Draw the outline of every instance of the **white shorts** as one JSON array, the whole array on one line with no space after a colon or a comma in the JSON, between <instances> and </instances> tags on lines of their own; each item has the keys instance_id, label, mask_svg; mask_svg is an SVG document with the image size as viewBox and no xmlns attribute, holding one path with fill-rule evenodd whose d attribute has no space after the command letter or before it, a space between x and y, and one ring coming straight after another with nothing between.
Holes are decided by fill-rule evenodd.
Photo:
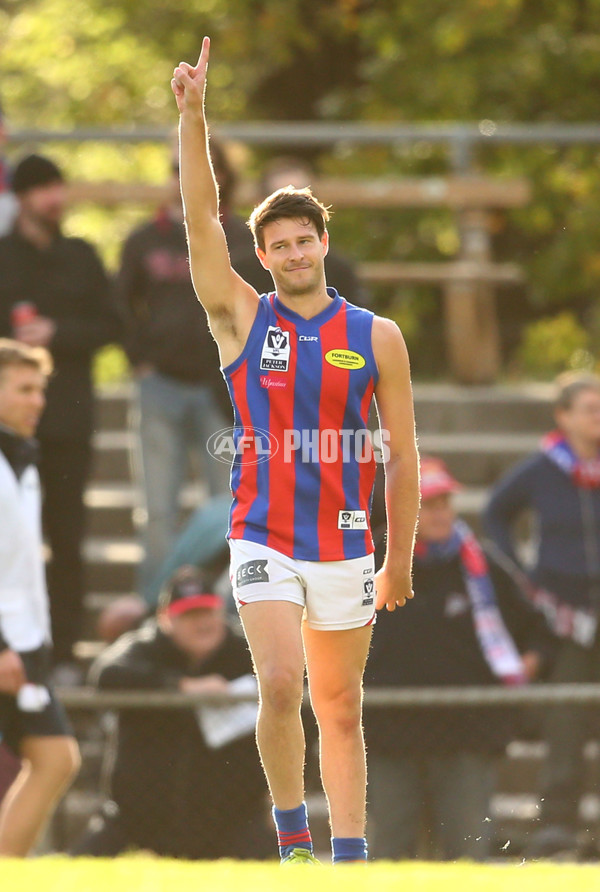
<instances>
[{"instance_id":1,"label":"white shorts","mask_svg":"<svg viewBox=\"0 0 600 892\"><path fill-rule=\"evenodd\" d=\"M304 617L309 627L318 630L342 630L371 625L375 620L374 554L352 559L326 562L297 560L268 547L248 540L232 539L229 542L231 555L230 576L238 611L246 604L261 601L289 601L304 607Z\"/></svg>"}]
</instances>

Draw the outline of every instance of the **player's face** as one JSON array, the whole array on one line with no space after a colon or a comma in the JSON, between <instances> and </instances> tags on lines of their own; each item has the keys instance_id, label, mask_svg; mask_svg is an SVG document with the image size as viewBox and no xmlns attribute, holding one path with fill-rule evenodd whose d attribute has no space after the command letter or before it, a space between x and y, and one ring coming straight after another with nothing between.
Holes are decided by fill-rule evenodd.
<instances>
[{"instance_id":1,"label":"player's face","mask_svg":"<svg viewBox=\"0 0 600 892\"><path fill-rule=\"evenodd\" d=\"M456 515L452 503L450 494L443 494L422 500L419 516L418 538L426 542L438 542L447 540L451 534Z\"/></svg>"},{"instance_id":2,"label":"player's face","mask_svg":"<svg viewBox=\"0 0 600 892\"><path fill-rule=\"evenodd\" d=\"M591 388L582 391L576 396L570 408L557 411L556 416L557 423L568 439L600 444L600 392Z\"/></svg>"},{"instance_id":3,"label":"player's face","mask_svg":"<svg viewBox=\"0 0 600 892\"><path fill-rule=\"evenodd\" d=\"M293 296L299 296L313 292L322 284L324 277L324 260L328 247L328 235L326 231L320 239L314 224L305 219L282 218L266 225L263 231L265 250L258 248L257 253L263 266L271 272L278 292Z\"/></svg>"},{"instance_id":4,"label":"player's face","mask_svg":"<svg viewBox=\"0 0 600 892\"><path fill-rule=\"evenodd\" d=\"M34 433L45 404L45 395L46 379L42 372L33 367L22 365L7 366L0 374L0 423L9 428L22 437L31 437Z\"/></svg>"},{"instance_id":5,"label":"player's face","mask_svg":"<svg viewBox=\"0 0 600 892\"><path fill-rule=\"evenodd\" d=\"M50 228L57 228L64 215L67 199L67 192L66 185L61 181L57 181L30 189L20 196L21 211L37 223Z\"/></svg>"},{"instance_id":6,"label":"player's face","mask_svg":"<svg viewBox=\"0 0 600 892\"><path fill-rule=\"evenodd\" d=\"M206 608L196 608L185 612L179 615L168 618L169 634L176 646L194 661L203 661L219 647L225 636L226 628L222 609Z\"/></svg>"}]
</instances>

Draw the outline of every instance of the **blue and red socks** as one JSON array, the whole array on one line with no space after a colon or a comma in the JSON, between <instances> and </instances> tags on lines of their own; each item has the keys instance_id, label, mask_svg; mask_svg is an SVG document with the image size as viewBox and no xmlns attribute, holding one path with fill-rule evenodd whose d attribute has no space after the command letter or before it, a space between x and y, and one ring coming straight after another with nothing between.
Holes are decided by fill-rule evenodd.
<instances>
[{"instance_id":1,"label":"blue and red socks","mask_svg":"<svg viewBox=\"0 0 600 892\"><path fill-rule=\"evenodd\" d=\"M307 804L303 801L298 807L287 810L281 810L273 806L272 813L276 828L280 855L283 860L294 848L302 848L313 852L313 845L308 823Z\"/></svg>"},{"instance_id":2,"label":"blue and red socks","mask_svg":"<svg viewBox=\"0 0 600 892\"><path fill-rule=\"evenodd\" d=\"M351 838L331 837L332 853L332 859L334 864L346 862L366 862L368 853L366 838Z\"/></svg>"}]
</instances>

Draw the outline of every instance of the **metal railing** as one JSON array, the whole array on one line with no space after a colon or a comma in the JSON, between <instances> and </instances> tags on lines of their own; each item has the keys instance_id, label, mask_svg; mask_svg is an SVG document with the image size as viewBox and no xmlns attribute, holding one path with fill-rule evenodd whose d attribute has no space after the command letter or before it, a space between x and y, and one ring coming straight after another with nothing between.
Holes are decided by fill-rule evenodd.
<instances>
[{"instance_id":1,"label":"metal railing","mask_svg":"<svg viewBox=\"0 0 600 892\"><path fill-rule=\"evenodd\" d=\"M431 707L480 706L484 707L542 705L564 703L584 705L589 704L600 704L600 683L575 683L571 684L534 684L518 687L487 686L412 688L382 687L366 687L364 694L364 704L368 707ZM189 694L169 691L99 691L91 687L57 688L57 696L67 709L113 710L124 709L146 709L150 708L169 709L193 708L201 704L224 705L257 700L252 694L216 693Z\"/></svg>"},{"instance_id":2,"label":"metal railing","mask_svg":"<svg viewBox=\"0 0 600 892\"><path fill-rule=\"evenodd\" d=\"M393 144L429 142L448 146L451 166L456 171L467 172L471 167L475 150L478 146L493 144L545 144L563 145L600 143L600 125L591 123L501 123L490 120L483 120L478 122L445 122L393 123L300 121L274 122L270 121L212 122L212 127L225 139L237 140L250 144L283 147L302 145L307 146L324 146L342 143L357 144ZM85 127L68 130L52 130L28 128L13 131L8 138L10 143L19 144L37 142L81 142L94 141L132 143L169 141L172 134L172 127L108 128Z\"/></svg>"}]
</instances>

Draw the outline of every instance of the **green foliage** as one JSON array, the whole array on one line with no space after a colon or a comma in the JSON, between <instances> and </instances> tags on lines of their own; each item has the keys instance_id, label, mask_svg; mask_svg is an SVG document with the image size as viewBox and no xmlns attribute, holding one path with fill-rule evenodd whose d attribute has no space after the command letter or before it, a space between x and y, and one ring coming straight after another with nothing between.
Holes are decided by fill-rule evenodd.
<instances>
[{"instance_id":1,"label":"green foliage","mask_svg":"<svg viewBox=\"0 0 600 892\"><path fill-rule=\"evenodd\" d=\"M212 35L213 47L209 79L208 108L212 124L229 120L322 119L378 121L488 121L492 131L497 122L597 122L600 87L600 0L558 0L534 3L529 0L428 0L427 4L395 0L285 0L285 15L280 0L190 0L185 4L132 0L0 0L0 78L3 102L11 127L171 126L177 117L169 86L172 67L181 59L195 61L204 32ZM600 146L500 146L490 143L477 152L476 168L500 176L526 176L532 183L533 199L527 208L494 217L494 257L521 263L528 277L525 290L500 292L498 301L508 354L519 341L522 329L553 314L585 326L596 305L600 284ZM460 238L453 215L442 210L361 212L341 209L331 221L335 245L357 259L422 261L451 259ZM338 145L320 153L297 146L324 174L421 176L446 173L449 167L446 149L425 142L387 147ZM163 146L86 145L46 147L75 177L160 180L166 175L166 153ZM439 300L431 291L377 289L376 308L399 316L416 353L416 367L434 373L428 358L441 353L421 346L440 320ZM78 208L69 216L68 230L93 238L114 269L124 235L149 209ZM249 159L247 175L256 175L270 150L257 149ZM557 322L556 332L570 338L569 327Z\"/></svg>"},{"instance_id":2,"label":"green foliage","mask_svg":"<svg viewBox=\"0 0 600 892\"><path fill-rule=\"evenodd\" d=\"M593 369L594 359L590 350L590 339L588 334L580 325L572 313L564 312L551 317L547 317L529 325L524 331L522 342L516 356L516 370L529 377L547 379L567 369Z\"/></svg>"}]
</instances>

